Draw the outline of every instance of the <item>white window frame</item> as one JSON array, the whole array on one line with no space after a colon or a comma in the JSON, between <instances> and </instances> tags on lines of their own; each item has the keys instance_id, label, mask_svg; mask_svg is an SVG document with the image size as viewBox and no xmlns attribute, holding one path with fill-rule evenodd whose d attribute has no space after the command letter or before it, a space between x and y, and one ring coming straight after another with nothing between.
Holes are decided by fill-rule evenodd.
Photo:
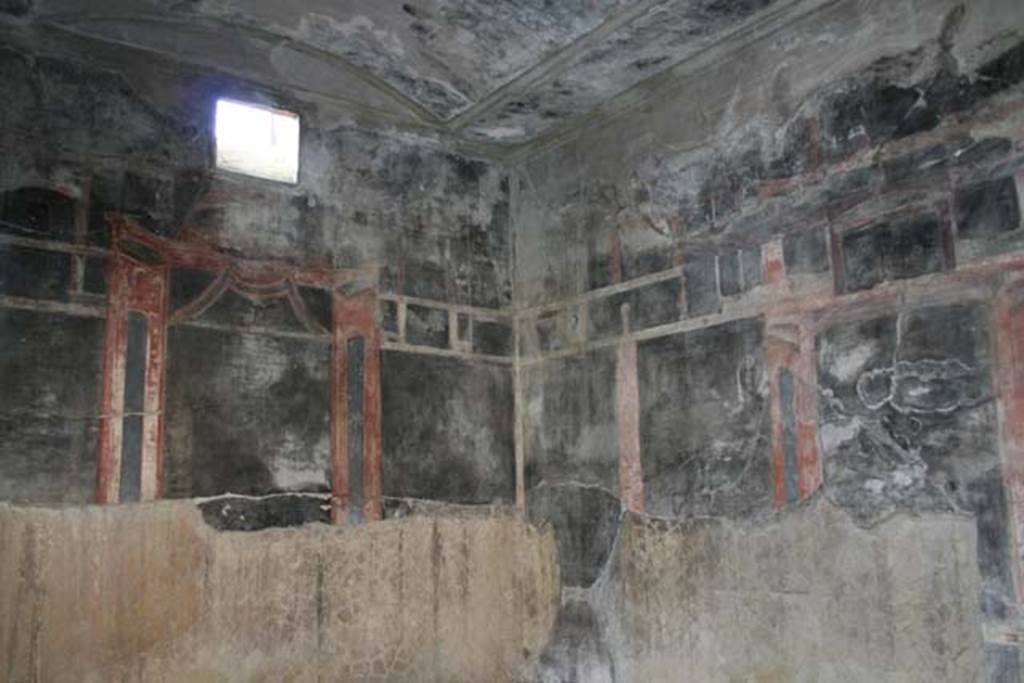
<instances>
[{"instance_id":1,"label":"white window frame","mask_svg":"<svg viewBox=\"0 0 1024 683\"><path fill-rule=\"evenodd\" d=\"M227 97L217 98L214 115L215 165L217 170L259 179L296 185L298 181L300 162L301 136L301 120L298 114L270 106ZM281 136L280 150L275 142L275 136ZM267 146L255 147L265 141L269 142Z\"/></svg>"}]
</instances>

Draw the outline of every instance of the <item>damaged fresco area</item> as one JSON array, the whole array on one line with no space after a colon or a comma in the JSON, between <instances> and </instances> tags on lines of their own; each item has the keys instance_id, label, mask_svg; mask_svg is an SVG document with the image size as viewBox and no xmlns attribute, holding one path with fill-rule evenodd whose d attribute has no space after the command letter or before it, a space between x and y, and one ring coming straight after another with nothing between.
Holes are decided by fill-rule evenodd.
<instances>
[{"instance_id":1,"label":"damaged fresco area","mask_svg":"<svg viewBox=\"0 0 1024 683\"><path fill-rule=\"evenodd\" d=\"M330 358L328 341L281 338L233 333L183 325L170 329L168 348L165 495L169 497L201 497L230 493L256 495L288 491L326 492L330 490L329 402Z\"/></svg>"},{"instance_id":2,"label":"damaged fresco area","mask_svg":"<svg viewBox=\"0 0 1024 683\"><path fill-rule=\"evenodd\" d=\"M351 600L333 604L322 596L363 576L395 579L372 595L370 617L388 607L454 637L452 645L427 640L408 665L374 673L474 679L541 652L539 680L760 680L871 680L896 675L912 680L976 680L978 671L977 593L990 621L1015 617L1006 534L1007 505L998 459L989 312L981 303L935 306L826 323L818 335L819 425L826 490L804 501L772 514L773 480L765 321L754 316L763 300L727 301L767 282L769 297L805 275L827 282L833 254L847 269L835 292L869 299L876 284L954 269L950 234L982 239L1019 232L1020 210L1013 178L1020 161L1004 127L942 131L920 148L901 144L1007 91L1021 56L1001 38L977 68L950 64L956 97L932 98L930 50L862 68L801 100L768 77L779 110L745 128L743 107L724 115L716 136L700 129L693 109L666 107L652 126L646 112L599 143L588 133L541 174L510 181L499 165L464 157L427 136L373 132L329 122L323 110L292 101L309 126L301 182L292 188L250 182L209 171L201 101L167 116L195 122L195 132L156 125L140 113L148 98L128 87L122 94L143 145L162 133L192 136L188 157L139 156L134 149L109 159L87 156L91 130L71 148L27 154L43 178L64 177L71 164L94 160L93 213L119 208L160 234L215 244L234 253L330 267L378 262L385 293L493 307L512 303L510 230L520 190L542 188L554 209L517 215L526 249L514 254L528 281L521 300L556 304L512 320L528 327L526 356L557 352L558 358L470 360L453 356L493 345L506 354L524 349L503 322L476 336L472 314L424 302L387 301L389 345L382 355L383 487L390 521L338 532L318 526L259 534L259 529L328 521L329 340L297 324L286 308L226 295L202 319L171 328L166 482L169 496L216 495L188 513L215 529L253 534L214 534L225 578L251 575L310 600L298 665L321 666L339 643L338 668L356 665ZM509 568L510 528L447 526L437 511L468 505L510 516L523 486L527 519L544 530L542 575L514 574L498 588L517 608L469 605L489 576ZM563 295L611 285L673 267L683 275L584 300L552 315ZM536 637L500 640L519 649L488 649L485 628L500 611L511 632L537 617ZM801 371L778 377L786 439L793 439L796 422ZM708 2L699 21L741 22L767 2ZM649 48L634 65L638 71L660 68L658 10L682 3L651 2ZM365 55L392 38L358 20L343 31ZM716 145L672 143L649 155L667 128L691 128ZM359 545L352 567L332 561L328 536ZM645 517L622 511L640 508L629 457L642 460ZM428 26L426 2L366 11L403 13ZM268 636L257 628L233 641L241 659ZM276 581L296 556L307 558L300 583ZM653 327L724 312L736 321L689 321L666 332ZM524 437L524 481L516 482L516 433ZM463 105L442 93L430 105L445 113ZM729 98L728 91L705 91L694 108ZM402 568L434 574L426 583L410 584ZM396 619L369 619L402 641ZM888 216L898 204L913 204L909 222ZM329 297L314 312L325 329L331 321ZM517 117L541 106L523 97ZM311 535L318 552L295 554ZM538 584L544 593L525 597L515 591ZM453 596L465 599L444 613L439 606ZM342 637L324 639L334 619ZM59 268L50 290L65 288ZM940 191L952 210L935 207ZM948 102L930 116L931 100ZM227 598L223 605L261 606ZM273 555L258 544L274 538Z\"/></svg>"},{"instance_id":3,"label":"damaged fresco area","mask_svg":"<svg viewBox=\"0 0 1024 683\"><path fill-rule=\"evenodd\" d=\"M301 38L343 57L373 74L442 121L451 118L590 31L628 4L620 0L600 0L596 2L524 3L480 3L463 0L432 0L374 7L361 6L354 17L351 12L335 11L337 15L350 17L343 21L327 13L309 13L300 20L297 33Z\"/></svg>"},{"instance_id":4,"label":"damaged fresco area","mask_svg":"<svg viewBox=\"0 0 1024 683\"><path fill-rule=\"evenodd\" d=\"M782 681L809 680L837 682L880 680L934 681L1017 680L1016 654L1011 647L982 644L977 624L977 597L984 583L976 562L974 523L962 514L898 514L867 530L848 513L819 494L779 515L755 520L729 520L721 517L675 520L625 513L617 523L616 539L596 580L580 589L564 587L557 619L539 663L539 681Z\"/></svg>"},{"instance_id":5,"label":"damaged fresco area","mask_svg":"<svg viewBox=\"0 0 1024 683\"><path fill-rule=\"evenodd\" d=\"M383 495L390 498L411 498L461 504L496 504L513 502L515 495L515 479L512 416L513 399L511 369L501 365L395 351L383 351L381 361L382 445L383 449L382 474Z\"/></svg>"},{"instance_id":6,"label":"damaged fresco area","mask_svg":"<svg viewBox=\"0 0 1024 683\"><path fill-rule=\"evenodd\" d=\"M203 30L231 28L239 42L268 48L279 61L294 57L280 46L284 39L304 48L295 52L304 56L320 53L333 60L339 72L360 70L351 80L372 81L380 93L405 104L415 116L432 121L446 121L595 28L629 5L623 0L576 0L561 2L482 3L465 0L416 0L400 3L331 2L305 8L273 2L239 2L195 3L142 7L130 1L108 2L108 13L119 21L73 20L65 16L78 2L63 0L63 12L42 2L34 14L40 19L73 23L78 29L101 35L117 34L139 44L169 49L140 19L176 21L200 35ZM345 84L343 80L334 85L340 90ZM332 61L324 59L325 70ZM279 76L288 78L286 69Z\"/></svg>"},{"instance_id":7,"label":"damaged fresco area","mask_svg":"<svg viewBox=\"0 0 1024 683\"><path fill-rule=\"evenodd\" d=\"M763 321L748 319L642 342L638 346L638 372L640 392L640 431L645 510L655 516L745 518L764 515L771 510L770 416L763 347Z\"/></svg>"},{"instance_id":8,"label":"damaged fresco area","mask_svg":"<svg viewBox=\"0 0 1024 683\"><path fill-rule=\"evenodd\" d=\"M304 134L299 186L281 189L210 174L191 200L186 227L193 233L255 258L283 258L301 263L336 268L351 268L373 262L382 266L381 285L383 292L497 309L511 303L511 262L508 183L503 173L489 163L460 156L424 138L393 138L377 133L344 127L330 130L309 130Z\"/></svg>"},{"instance_id":9,"label":"damaged fresco area","mask_svg":"<svg viewBox=\"0 0 1024 683\"><path fill-rule=\"evenodd\" d=\"M529 366L524 371L524 403L527 416L525 427L525 484L528 489L544 484L575 484L598 487L614 495L618 490L618 461L615 392L616 361L614 351L598 350L590 353Z\"/></svg>"},{"instance_id":10,"label":"damaged fresco area","mask_svg":"<svg viewBox=\"0 0 1024 683\"><path fill-rule=\"evenodd\" d=\"M772 0L743 0L728 2L717 0L665 0L652 4L623 26L584 51L569 64L539 86L508 101L488 116L474 121L467 133L481 138L508 143L529 140L608 101L609 96L624 92L651 76L686 59L772 4Z\"/></svg>"},{"instance_id":11,"label":"damaged fresco area","mask_svg":"<svg viewBox=\"0 0 1024 683\"><path fill-rule=\"evenodd\" d=\"M405 133L387 134L337 122L336 112L269 89L256 89L218 74L187 71L149 55L138 63L167 70L167 78L155 83L141 67L117 72L56 54L32 54L0 48L0 77L23 106L0 111L0 146L11 151L0 164L0 186L58 186L72 196L89 200L88 243L103 246L108 242L105 213L119 211L160 236L209 245L246 258L282 260L306 267L349 268L371 263L382 266L381 287L388 293L494 308L511 304L511 260L508 179L495 164L459 154L435 138ZM256 180L218 171L212 167L214 145L211 114L218 96L271 104L297 113L302 121L300 181L294 185Z\"/></svg>"},{"instance_id":12,"label":"damaged fresco area","mask_svg":"<svg viewBox=\"0 0 1024 683\"><path fill-rule=\"evenodd\" d=\"M379 292L491 308L511 304L510 196L506 173L495 164L463 155L434 137L359 128L329 106L147 55L120 68L59 50L46 42L32 49L0 48L0 77L24 106L0 110L0 147L10 152L0 162L0 231L14 240L53 240L54 250L13 245L0 246L0 295L30 299L29 306L66 306L75 315L47 314L53 325L86 334L101 360L109 233L107 217L112 212L183 248L216 252L233 261L262 259L308 271L365 266L380 273ZM195 319L173 321L169 336L163 496L174 497L218 496L229 493L253 496L329 492L330 293L301 286L296 290L310 316L304 320L282 299L244 296L229 290ZM5 498L90 502L96 499L97 396L93 404L75 406L68 414L4 415L5 442L21 451L28 444L40 457L12 456L11 488L0 493ZM211 112L219 96L276 104L298 113L303 123L300 182L289 186L214 170ZM491 454L478 480L473 471L436 495L470 503L506 502L514 496L510 373L459 361L467 376L481 377L482 393L452 398L476 409L461 428L432 433L431 447L448 456L453 444ZM323 519L320 503L312 498L280 495L221 521L231 529ZM213 283L212 273L175 267L170 274L170 309L176 315ZM422 322L411 304L411 341L448 347L447 310L428 306ZM499 325L482 324L472 338L474 352L511 355L511 334ZM46 359L66 355L71 338L50 334L35 340L32 352ZM23 392L42 396L67 393L48 377L25 375ZM408 364L410 378L443 371L417 353ZM412 391L389 407L398 415L416 411L421 395ZM101 383L102 367L79 388L90 391ZM408 495L434 496L434 489L408 485ZM90 255L72 259L64 252L72 244ZM77 354L84 372L99 360ZM453 459L459 464L472 461L461 450ZM457 378L447 388L456 395Z\"/></svg>"},{"instance_id":13,"label":"damaged fresco area","mask_svg":"<svg viewBox=\"0 0 1024 683\"><path fill-rule=\"evenodd\" d=\"M1000 242L999 246L958 245L957 252L969 257L1019 248L1020 209L1011 200L983 200L973 188L980 183L990 195L1024 165L1013 143L1015 124L1001 113L1019 99L1024 75L1024 42L1008 32L978 44L982 10L950 2L949 12L929 14L928 37L907 42L905 50L871 58L842 50L827 55L824 47L807 41L825 26L844 36L854 8L841 3L824 13L820 25L809 23L796 29L805 40L783 45L750 44L733 60L725 60L687 79L687 92L701 92L701 98L685 98L675 90L649 94L653 102L633 115L598 124L551 151L539 153L520 168L522 234L517 236L517 250L530 256L520 274L517 295L527 304L543 303L550 289L556 299L670 268L699 253L760 248L766 241L824 227L855 228L871 219L947 199L953 185L967 218L960 242ZM569 263L550 263L541 251L574 250L581 239L588 252ZM950 267L948 255L931 253L926 264L913 264L929 272ZM801 65L824 59L827 82ZM805 272L822 273L828 270L827 253ZM907 8L892 8L894 23ZM850 45L859 45L862 35L850 34ZM1020 7L1006 8L1010 23Z\"/></svg>"},{"instance_id":14,"label":"damaged fresco area","mask_svg":"<svg viewBox=\"0 0 1024 683\"><path fill-rule=\"evenodd\" d=\"M102 386L104 321L98 318L70 317L44 312L0 309L0 452L0 500L42 504L86 504L95 498L100 395Z\"/></svg>"},{"instance_id":15,"label":"damaged fresco area","mask_svg":"<svg viewBox=\"0 0 1024 683\"><path fill-rule=\"evenodd\" d=\"M602 646L582 649L576 671L598 670L605 662L601 652L612 652L615 676L596 680L733 682L740 681L817 681L835 683L858 681L983 681L984 662L977 618L978 573L974 560L974 531L970 520L956 515L899 515L868 531L858 526L849 515L819 496L784 514L759 522L704 519L674 521L627 514L607 576L589 597L598 627L589 632ZM553 680L589 680L564 675Z\"/></svg>"},{"instance_id":16,"label":"damaged fresco area","mask_svg":"<svg viewBox=\"0 0 1024 683\"><path fill-rule=\"evenodd\" d=\"M992 385L993 362L990 349L989 310L981 303L928 307L835 325L823 331L817 338L819 389L819 433L826 495L863 525L873 525L899 511L941 511L966 512L976 516L978 531L978 557L984 581L983 610L988 617L1005 618L1013 602L1010 578L1006 496L1004 492L998 442L999 429Z\"/></svg>"},{"instance_id":17,"label":"damaged fresco area","mask_svg":"<svg viewBox=\"0 0 1024 683\"><path fill-rule=\"evenodd\" d=\"M20 26L65 32L128 45L170 56L185 54L201 63L245 74L254 79L357 104L371 114L414 127L448 128L474 140L507 146L527 141L583 114L646 79L705 49L775 4L770 0L664 0L640 3L612 0L531 1L510 3L437 0L367 4L349 0L298 8L273 2L139 3L128 0L106 0L102 16L91 15L84 0L20 1L0 10L17 19ZM173 26L174 38L155 26Z\"/></svg>"},{"instance_id":18,"label":"damaged fresco area","mask_svg":"<svg viewBox=\"0 0 1024 683\"><path fill-rule=\"evenodd\" d=\"M528 366L524 372L524 399L526 418L524 427L525 455L524 471L528 515L535 524L551 524L556 533L563 583L568 586L588 587L602 572L617 533L620 514L616 408L616 359L614 351L602 350Z\"/></svg>"},{"instance_id":19,"label":"damaged fresco area","mask_svg":"<svg viewBox=\"0 0 1024 683\"><path fill-rule=\"evenodd\" d=\"M527 517L535 526L553 529L563 592L557 622L539 662L538 681L574 680L613 681L613 656L601 634L600 624L586 597L605 572L619 533L623 508L619 496L619 467L616 404L616 353L610 349L600 349L582 354L526 366L523 379L525 411L525 477Z\"/></svg>"}]
</instances>

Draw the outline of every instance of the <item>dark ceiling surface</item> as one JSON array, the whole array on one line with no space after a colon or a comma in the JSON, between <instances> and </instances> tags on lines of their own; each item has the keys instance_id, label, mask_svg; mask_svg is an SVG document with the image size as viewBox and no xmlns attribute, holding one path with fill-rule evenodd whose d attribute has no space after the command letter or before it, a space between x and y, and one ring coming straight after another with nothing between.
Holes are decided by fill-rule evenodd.
<instances>
[{"instance_id":1,"label":"dark ceiling surface","mask_svg":"<svg viewBox=\"0 0 1024 683\"><path fill-rule=\"evenodd\" d=\"M399 119L447 130L466 140L519 146L577 118L656 73L674 65L783 5L789 0L31 0L0 0L18 7L18 21L161 53L194 64L216 67L257 80L346 102Z\"/></svg>"}]
</instances>

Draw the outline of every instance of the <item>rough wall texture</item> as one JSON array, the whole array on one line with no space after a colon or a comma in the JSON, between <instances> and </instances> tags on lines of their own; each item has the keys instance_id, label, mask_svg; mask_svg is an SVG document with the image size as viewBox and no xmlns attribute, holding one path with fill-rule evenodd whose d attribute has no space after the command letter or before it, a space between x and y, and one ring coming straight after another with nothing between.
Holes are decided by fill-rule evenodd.
<instances>
[{"instance_id":1,"label":"rough wall texture","mask_svg":"<svg viewBox=\"0 0 1024 683\"><path fill-rule=\"evenodd\" d=\"M678 680L1021 680L1017 630L1021 573L1017 384L1020 372L1017 317L1024 188L1024 6L1011 0L823 3L776 32L744 35L647 82L581 127L522 158L513 180L516 274L528 512L536 522L549 521L557 532L565 588L556 639L546 655L554 680ZM881 593L915 580L914 565L964 589L955 606L922 603L903 619L881 601L852 617L857 587L873 581ZM647 564L640 539L687 539L677 567L721 553L730 533L743 550L696 578ZM764 547L763 519L819 491L829 504L779 521L794 526L793 545L780 555ZM748 560L758 566L765 584L798 580L799 588L734 588ZM897 558L908 532L901 514L928 515L913 557ZM957 538L956 561L975 576L964 582L936 565L951 558L943 539ZM622 508L675 521L630 521L618 531L613 511ZM935 649L897 658L911 632ZM929 622L954 611L961 630L941 633ZM852 553L848 575L834 567L835 552ZM809 601L817 581L828 606ZM847 631L843 618L870 620ZM605 436L588 449L580 435ZM537 486L534 471L558 482ZM717 580L739 592L717 594ZM976 620L986 624L983 649ZM971 517L978 542L966 533Z\"/></svg>"},{"instance_id":2,"label":"rough wall texture","mask_svg":"<svg viewBox=\"0 0 1024 683\"><path fill-rule=\"evenodd\" d=\"M554 622L558 582L553 539L507 516L413 517L344 531L321 526L247 533L217 533L205 526L193 504L183 502L103 508L71 508L59 512L0 506L0 615L0 664L4 680L105 681L200 680L204 681L315 680L504 681L527 675Z\"/></svg>"},{"instance_id":3,"label":"rough wall texture","mask_svg":"<svg viewBox=\"0 0 1024 683\"><path fill-rule=\"evenodd\" d=\"M857 526L847 514L821 500L761 524L708 520L679 523L627 515L620 521L613 554L592 588L567 599L558 616L559 571L553 534L537 532L505 514L417 516L346 530L318 526L247 533L215 532L203 524L194 505L184 502L53 511L0 506L0 660L6 680L96 681L115 680L396 680L491 681L513 680L648 681L675 680L968 681L981 680L982 652L975 597L979 588L973 522L953 515L897 516L867 531Z\"/></svg>"},{"instance_id":4,"label":"rough wall texture","mask_svg":"<svg viewBox=\"0 0 1024 683\"><path fill-rule=\"evenodd\" d=\"M976 598L980 583L975 560L975 533L972 521L959 515L897 516L871 529L860 528L849 515L820 498L807 505L758 524L709 518L680 522L625 514L610 562L593 588L565 596L552 639L541 660L541 680L548 681L898 681L981 681L985 674Z\"/></svg>"},{"instance_id":5,"label":"rough wall texture","mask_svg":"<svg viewBox=\"0 0 1024 683\"><path fill-rule=\"evenodd\" d=\"M922 681L981 681L983 666L976 597L979 585L971 520L950 515L921 518L898 516L871 530L862 530L844 513L822 501L761 526L709 520L678 523L627 516L611 567L591 598L615 664L614 680L631 681Z\"/></svg>"}]
</instances>

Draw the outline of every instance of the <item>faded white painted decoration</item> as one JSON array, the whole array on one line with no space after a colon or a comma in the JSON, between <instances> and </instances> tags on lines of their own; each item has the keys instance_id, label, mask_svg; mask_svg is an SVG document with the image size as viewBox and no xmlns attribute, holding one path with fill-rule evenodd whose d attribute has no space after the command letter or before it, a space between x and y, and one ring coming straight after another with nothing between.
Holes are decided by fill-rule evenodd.
<instances>
[{"instance_id":1,"label":"faded white painted decoration","mask_svg":"<svg viewBox=\"0 0 1024 683\"><path fill-rule=\"evenodd\" d=\"M298 176L300 124L297 114L267 107L224 99L217 101L215 134L216 138L217 168L266 179L291 183L297 182Z\"/></svg>"}]
</instances>

